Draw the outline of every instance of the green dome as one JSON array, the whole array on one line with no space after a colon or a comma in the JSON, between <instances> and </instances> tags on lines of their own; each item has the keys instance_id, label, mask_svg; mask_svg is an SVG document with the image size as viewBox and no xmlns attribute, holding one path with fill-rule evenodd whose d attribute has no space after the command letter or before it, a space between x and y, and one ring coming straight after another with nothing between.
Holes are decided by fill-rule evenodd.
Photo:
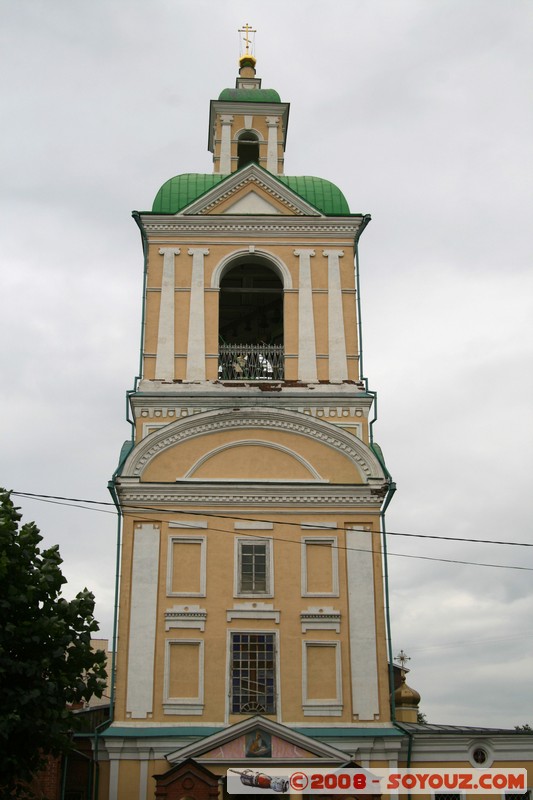
<instances>
[{"instance_id":1,"label":"green dome","mask_svg":"<svg viewBox=\"0 0 533 800\"><path fill-rule=\"evenodd\" d=\"M273 89L252 89L226 88L220 93L218 101L239 102L274 103L280 103L281 99L277 91Z\"/></svg>"},{"instance_id":2,"label":"green dome","mask_svg":"<svg viewBox=\"0 0 533 800\"><path fill-rule=\"evenodd\" d=\"M293 191L323 213L327 215L350 215L350 210L347 201L340 189L334 184L324 179L312 176L287 176L282 175L276 176L278 180L284 183Z\"/></svg>"},{"instance_id":3,"label":"green dome","mask_svg":"<svg viewBox=\"0 0 533 800\"><path fill-rule=\"evenodd\" d=\"M159 190L153 202L152 212L163 214L175 214L227 177L226 175L188 173L176 176L165 182Z\"/></svg>"},{"instance_id":4,"label":"green dome","mask_svg":"<svg viewBox=\"0 0 533 800\"><path fill-rule=\"evenodd\" d=\"M181 210L229 176L225 175L188 173L176 176L165 182L158 192L153 203L152 212L160 214L175 214ZM349 206L343 194L337 186L326 180L311 176L289 176L281 175L272 177L284 184L303 199L324 214L333 216L350 214Z\"/></svg>"}]
</instances>

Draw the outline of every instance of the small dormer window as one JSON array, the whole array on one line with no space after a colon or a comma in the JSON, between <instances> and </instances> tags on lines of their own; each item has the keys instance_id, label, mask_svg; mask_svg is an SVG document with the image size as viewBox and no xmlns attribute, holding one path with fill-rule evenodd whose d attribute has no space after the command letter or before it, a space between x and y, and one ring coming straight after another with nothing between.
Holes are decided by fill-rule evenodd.
<instances>
[{"instance_id":1,"label":"small dormer window","mask_svg":"<svg viewBox=\"0 0 533 800\"><path fill-rule=\"evenodd\" d=\"M257 135L251 131L245 131L239 136L237 146L238 164L238 168L241 168L250 163L259 163L259 140Z\"/></svg>"}]
</instances>

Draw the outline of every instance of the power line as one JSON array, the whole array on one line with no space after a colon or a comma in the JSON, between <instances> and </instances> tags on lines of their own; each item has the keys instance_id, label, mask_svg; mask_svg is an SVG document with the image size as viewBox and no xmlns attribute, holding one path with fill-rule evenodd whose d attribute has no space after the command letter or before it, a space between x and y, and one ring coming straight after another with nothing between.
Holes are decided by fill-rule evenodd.
<instances>
[{"instance_id":1,"label":"power line","mask_svg":"<svg viewBox=\"0 0 533 800\"><path fill-rule=\"evenodd\" d=\"M533 547L533 542L521 542L464 537L444 536L433 534L427 534L393 531L387 530L387 536L392 536L427 539L447 542L480 543L484 544L525 547ZM267 520L249 517L220 514L204 511L185 510L151 507L145 507L132 505L123 507L129 511L141 511L149 513L153 512L172 515L177 514L193 515L223 519L255 522L259 521L277 524L272 520ZM103 509L95 509L78 504L88 503L95 505L111 506L115 507L114 503L107 501L98 501L20 492L12 490L11 494L32 499L40 500L44 502L56 502L56 504L82 508L88 510L98 510L103 511ZM287 526L301 527L301 523L286 521L282 523ZM332 529L325 525L321 528L326 532ZM312 528L321 529L320 523L316 523ZM116 513L116 511L106 511L105 513ZM346 530L344 527L336 530ZM58 501L69 501L63 503Z\"/></svg>"},{"instance_id":2,"label":"power line","mask_svg":"<svg viewBox=\"0 0 533 800\"><path fill-rule=\"evenodd\" d=\"M117 512L93 507L99 505L110 506L115 504L109 502L97 501L12 491L12 495L65 506L113 514ZM155 513L172 515L181 514L191 515L235 521L269 521L239 516L217 514L203 511L162 509L132 505L124 507L124 511L151 514ZM533 571L533 568L517 565L496 564L457 559L451 559L410 554L396 553L389 551L388 555L399 557L444 563L526 571ZM448 541L454 541L495 544L509 544L505 542L487 540L481 540L453 537L440 537L435 535L413 534L405 534L397 532L388 532L387 535L410 536ZM334 548L349 551L365 552L380 555L383 551L364 548L356 548L337 544ZM253 538L264 538L264 534L255 534L248 531L240 534ZM236 532L212 527L211 531L235 535ZM301 524L288 521L280 524L301 528ZM301 540L282 539L286 542L301 545ZM324 526L322 530L331 533L333 529ZM313 525L314 530L321 529L319 525ZM336 531L346 531L346 528L337 528ZM522 545L513 541L512 545ZM527 542L523 546L530 546ZM86 507L85 503L91 504Z\"/></svg>"}]
</instances>

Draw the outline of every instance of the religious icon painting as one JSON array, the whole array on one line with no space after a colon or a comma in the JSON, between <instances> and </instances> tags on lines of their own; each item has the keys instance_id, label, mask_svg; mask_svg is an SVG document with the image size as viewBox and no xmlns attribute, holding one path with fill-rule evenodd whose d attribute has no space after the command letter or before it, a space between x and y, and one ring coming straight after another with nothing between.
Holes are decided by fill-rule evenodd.
<instances>
[{"instance_id":1,"label":"religious icon painting","mask_svg":"<svg viewBox=\"0 0 533 800\"><path fill-rule=\"evenodd\" d=\"M245 755L250 758L259 757L268 758L272 756L271 745L271 735L260 730L256 730L246 736Z\"/></svg>"}]
</instances>

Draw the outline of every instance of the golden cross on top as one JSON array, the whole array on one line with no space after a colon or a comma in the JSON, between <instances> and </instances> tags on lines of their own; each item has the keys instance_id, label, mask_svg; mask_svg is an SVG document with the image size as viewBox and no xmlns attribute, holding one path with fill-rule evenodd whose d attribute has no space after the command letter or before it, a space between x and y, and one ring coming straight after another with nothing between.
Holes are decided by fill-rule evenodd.
<instances>
[{"instance_id":1,"label":"golden cross on top","mask_svg":"<svg viewBox=\"0 0 533 800\"><path fill-rule=\"evenodd\" d=\"M395 658L395 659L400 665L402 669L405 669L406 663L407 662L411 660L404 652L402 648L399 653Z\"/></svg>"},{"instance_id":2,"label":"golden cross on top","mask_svg":"<svg viewBox=\"0 0 533 800\"><path fill-rule=\"evenodd\" d=\"M247 22L242 28L238 30L238 32L244 34L243 38L246 50L244 55L251 55L250 50L252 42L251 38L249 36L250 33L254 33L257 31L251 27Z\"/></svg>"}]
</instances>

